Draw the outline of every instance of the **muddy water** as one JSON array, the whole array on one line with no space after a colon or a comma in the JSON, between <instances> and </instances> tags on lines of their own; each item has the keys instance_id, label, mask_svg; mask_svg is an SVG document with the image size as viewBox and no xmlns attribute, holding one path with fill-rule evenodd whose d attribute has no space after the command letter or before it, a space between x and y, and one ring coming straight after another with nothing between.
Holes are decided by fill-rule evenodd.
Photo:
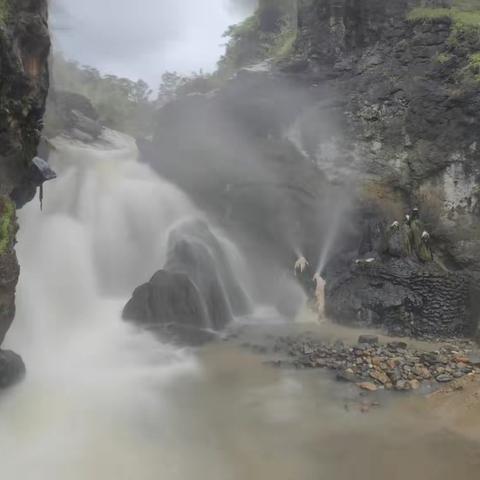
<instances>
[{"instance_id":1,"label":"muddy water","mask_svg":"<svg viewBox=\"0 0 480 480\"><path fill-rule=\"evenodd\" d=\"M234 341L222 341L197 351L176 351L149 341L141 335L124 347L116 366L99 364L98 372L85 379L81 363L56 369L53 377L35 375L2 398L0 431L1 463L5 478L24 480L159 480L188 480L195 477L216 480L274 479L278 480L343 479L373 480L476 479L480 470L480 444L471 431L469 437L454 429L423 399L409 396L375 397L381 405L362 414L360 404L371 403L372 397L361 397L355 387L334 382L326 372L280 370L267 365L265 356L254 354L239 346L247 338L255 337L257 344L273 342L276 334L302 330L307 326L270 325L259 327L252 322L241 326L239 337ZM151 349L142 369L136 363L134 372L128 366L130 355L137 355L136 348ZM62 376L76 372L79 378L75 382ZM479 406L470 413L478 420Z\"/></svg>"}]
</instances>

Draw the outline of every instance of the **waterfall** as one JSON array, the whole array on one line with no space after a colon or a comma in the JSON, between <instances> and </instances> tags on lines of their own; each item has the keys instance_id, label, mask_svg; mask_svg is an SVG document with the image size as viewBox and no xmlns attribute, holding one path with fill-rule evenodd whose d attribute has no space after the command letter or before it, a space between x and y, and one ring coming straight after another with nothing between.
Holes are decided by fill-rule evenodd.
<instances>
[{"instance_id":1,"label":"waterfall","mask_svg":"<svg viewBox=\"0 0 480 480\"><path fill-rule=\"evenodd\" d=\"M22 270L17 296L17 317L4 345L22 353L29 371L24 382L2 396L0 447L2 453L2 474L7 478L36 479L119 478L113 475L88 474L89 456L101 455L116 435L115 456L125 455L135 438L135 431L154 411L157 423L161 419L162 389L175 376L196 373L199 367L191 352L161 343L148 333L139 331L123 322L120 317L122 308L134 288L162 266L165 260L166 237L173 226L183 219L203 217L182 192L156 175L148 166L137 162L137 151L134 139L107 129L99 142L89 145L63 138L53 140L54 152L51 162L59 174L59 179L47 186L42 213L37 202L32 202L19 213L18 255ZM128 478L141 468L133 458L125 466ZM14 445L21 445L22 455L8 455Z\"/></svg>"}]
</instances>

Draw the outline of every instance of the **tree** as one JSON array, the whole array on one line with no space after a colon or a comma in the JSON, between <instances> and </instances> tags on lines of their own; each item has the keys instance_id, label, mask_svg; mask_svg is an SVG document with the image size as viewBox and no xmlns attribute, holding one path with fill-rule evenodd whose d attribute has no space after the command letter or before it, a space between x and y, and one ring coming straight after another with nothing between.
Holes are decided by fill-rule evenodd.
<instances>
[{"instance_id":1,"label":"tree","mask_svg":"<svg viewBox=\"0 0 480 480\"><path fill-rule=\"evenodd\" d=\"M162 76L162 81L159 87L158 93L157 102L160 106L165 104L176 98L178 90L186 83L186 78L180 75L176 72L170 72L166 71Z\"/></svg>"}]
</instances>

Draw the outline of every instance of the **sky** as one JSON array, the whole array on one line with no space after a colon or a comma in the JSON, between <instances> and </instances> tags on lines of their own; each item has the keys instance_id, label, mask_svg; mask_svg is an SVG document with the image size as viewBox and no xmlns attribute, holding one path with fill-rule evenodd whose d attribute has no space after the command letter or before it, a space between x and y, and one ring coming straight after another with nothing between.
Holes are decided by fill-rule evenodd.
<instances>
[{"instance_id":1,"label":"sky","mask_svg":"<svg viewBox=\"0 0 480 480\"><path fill-rule=\"evenodd\" d=\"M212 71L223 52L225 40L222 35L229 25L237 23L249 13L255 0L52 0L51 19L55 48L62 51L66 57L97 68L102 72L134 79L142 78L155 88L159 83L162 73L168 70L186 74L199 70Z\"/></svg>"}]
</instances>

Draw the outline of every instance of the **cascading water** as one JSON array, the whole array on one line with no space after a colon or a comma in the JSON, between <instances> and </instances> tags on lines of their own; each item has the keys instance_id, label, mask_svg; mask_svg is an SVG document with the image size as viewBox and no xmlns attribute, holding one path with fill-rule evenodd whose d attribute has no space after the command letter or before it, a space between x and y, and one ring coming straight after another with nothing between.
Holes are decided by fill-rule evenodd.
<instances>
[{"instance_id":1,"label":"cascading water","mask_svg":"<svg viewBox=\"0 0 480 480\"><path fill-rule=\"evenodd\" d=\"M149 334L133 330L120 319L121 310L132 289L162 266L165 258L166 233L175 222L191 216L202 217L184 194L156 176L149 167L136 162L137 149L132 138L107 130L99 143L91 146L61 138L54 141L55 153L51 162L60 174L57 182L50 184L41 214L38 204L32 203L21 212L18 252L22 270L17 299L18 309L16 321L7 339L7 345L22 353L28 366L28 376L22 384L2 397L0 451L8 452L13 444L22 445L22 456L2 457L2 476L24 480L43 479L112 478L124 469L123 475L114 478L131 478L135 471L143 471L135 458L118 458L118 467L111 463L110 448L119 456L127 454L132 442L145 442L145 436L135 437L151 414L162 409L161 394L162 385L175 375L196 370L196 363L188 352L160 343Z\"/></svg>"}]
</instances>

